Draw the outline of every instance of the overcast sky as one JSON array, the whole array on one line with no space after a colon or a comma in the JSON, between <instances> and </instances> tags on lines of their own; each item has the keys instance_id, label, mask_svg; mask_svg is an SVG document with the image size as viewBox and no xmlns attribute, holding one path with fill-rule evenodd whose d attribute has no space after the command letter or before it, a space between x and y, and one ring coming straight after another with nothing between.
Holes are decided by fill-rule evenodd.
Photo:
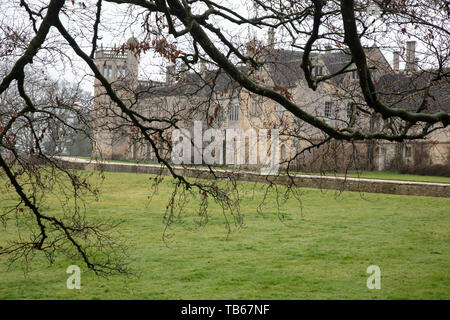
<instances>
[{"instance_id":1,"label":"overcast sky","mask_svg":"<svg viewBox=\"0 0 450 320\"><path fill-rule=\"evenodd\" d=\"M130 16L126 10L127 6L114 4L103 2L102 10L103 24L99 34L100 38L99 43L106 47L110 47L115 45L119 46L127 41L127 39L133 35L139 39L142 35L141 27L139 23L131 23ZM83 88L91 92L93 91L93 78L85 76L92 73L83 61L74 54L72 50L66 50L64 53L70 58L62 61L55 61L57 68L49 68L45 71L52 76L70 81L78 81L83 79ZM145 78L162 79L165 62L161 57L151 51L142 56L140 66L140 77ZM242 43L250 36L256 35L259 39L266 40L267 36L267 29L251 29L247 26L237 26L227 21L222 20L211 21L217 24L231 36L233 40L241 40ZM23 10L17 11L10 8L11 0L0 0L0 8L2 12L0 16L6 17L11 21L12 25L19 25L28 19L27 15L23 15ZM248 16L250 1L232 0L224 0L219 2L244 16ZM70 29L72 34L76 36L85 52L90 53L91 47L87 40L80 41L81 37L76 34L76 29L72 28L77 26L77 15L63 18L63 23ZM387 33L382 37L377 37L377 44L382 47L391 45L393 36ZM383 50L386 58L390 64L392 61L392 50ZM379 30L389 31L387 26L383 26L380 22L375 22L374 25ZM96 0L85 0L86 4L93 9L95 9ZM37 4L42 2L42 0L35 0L27 2ZM278 33L276 38L282 39L283 35ZM68 0L68 7L72 6ZM109 25L114 28L108 30ZM178 45L183 46L183 42ZM18 3L18 0L12 0ZM93 36L87 36L88 39Z\"/></svg>"}]
</instances>

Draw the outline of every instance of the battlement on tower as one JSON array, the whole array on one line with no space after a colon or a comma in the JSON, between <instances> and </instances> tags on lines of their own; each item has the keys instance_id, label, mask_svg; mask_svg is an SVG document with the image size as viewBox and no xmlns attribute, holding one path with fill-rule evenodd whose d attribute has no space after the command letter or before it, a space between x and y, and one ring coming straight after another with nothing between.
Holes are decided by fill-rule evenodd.
<instances>
[{"instance_id":1,"label":"battlement on tower","mask_svg":"<svg viewBox=\"0 0 450 320\"><path fill-rule=\"evenodd\" d=\"M109 49L101 49L97 51L96 52L95 58L98 59L113 59L126 60L128 56L128 52L127 51L121 52L121 50L111 48Z\"/></svg>"}]
</instances>

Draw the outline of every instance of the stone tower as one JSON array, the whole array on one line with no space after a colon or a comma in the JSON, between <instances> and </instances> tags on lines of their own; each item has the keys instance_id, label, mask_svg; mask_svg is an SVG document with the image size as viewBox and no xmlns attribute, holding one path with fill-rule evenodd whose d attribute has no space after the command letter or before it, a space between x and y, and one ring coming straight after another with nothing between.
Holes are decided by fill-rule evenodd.
<instances>
[{"instance_id":1,"label":"stone tower","mask_svg":"<svg viewBox=\"0 0 450 320\"><path fill-rule=\"evenodd\" d=\"M130 158L130 151L131 142L129 130L127 126L121 126L126 116L116 103L112 102L98 79L94 80L94 134L95 144L93 150L93 156L108 159L123 159ZM133 95L133 91L137 88L138 82L139 58L135 51L139 42L132 36L122 48L111 48L105 49L102 47L96 52L95 59L96 66L102 74L115 90L120 99L128 106L131 102L130 100Z\"/></svg>"}]
</instances>

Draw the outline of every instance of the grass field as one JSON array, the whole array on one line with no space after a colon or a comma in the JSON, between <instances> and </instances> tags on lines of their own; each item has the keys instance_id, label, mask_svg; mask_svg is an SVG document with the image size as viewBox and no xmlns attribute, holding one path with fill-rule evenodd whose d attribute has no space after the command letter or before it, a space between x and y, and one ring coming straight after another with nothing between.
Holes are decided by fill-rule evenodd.
<instances>
[{"instance_id":1,"label":"grass field","mask_svg":"<svg viewBox=\"0 0 450 320\"><path fill-rule=\"evenodd\" d=\"M281 211L287 217L282 221L276 211L274 194L270 195L263 214L255 212L257 205L261 202L263 191L260 185L241 183L240 188L242 197L241 212L245 217L244 226L227 236L222 214L218 206L211 204L210 222L202 229L193 231L182 225L171 228L174 235L167 246L162 240L164 226L162 218L170 189L170 179L166 178L150 203L149 198L149 176L144 174L106 173L99 202L88 202L87 217L100 217L122 222L121 231L130 244L131 266L140 276L128 278L118 276L107 279L97 277L78 262L82 270L81 291L66 289L66 267L75 263L61 256L50 267L43 257L37 257L30 272L25 275L18 264L8 270L5 257L0 256L0 299L412 299L450 299L450 199L346 192L339 195L332 191L305 189L302 196L303 210L301 214L296 201L288 201ZM366 268L372 264L381 267L381 290L368 290ZM194 213L199 203L192 201L186 206L185 213ZM12 235L3 229L0 233L0 246ZM56 212L58 208L56 200L49 204L48 210Z\"/></svg>"}]
</instances>

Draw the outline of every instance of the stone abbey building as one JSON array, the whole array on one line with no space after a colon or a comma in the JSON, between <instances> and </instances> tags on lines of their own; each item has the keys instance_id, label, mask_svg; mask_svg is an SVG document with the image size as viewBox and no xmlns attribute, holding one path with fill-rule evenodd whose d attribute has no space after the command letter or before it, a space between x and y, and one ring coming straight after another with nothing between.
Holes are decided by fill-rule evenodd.
<instances>
[{"instance_id":1,"label":"stone abbey building","mask_svg":"<svg viewBox=\"0 0 450 320\"><path fill-rule=\"evenodd\" d=\"M204 129L213 127L224 131L229 128L240 129L244 132L250 129L279 129L280 135L279 156L281 162L305 166L312 165L317 157L325 161L310 169L319 170L327 162L335 162L335 170L343 169L350 160L359 168L373 170L384 170L400 164L450 164L450 136L449 129L438 131L424 141L394 143L385 141L349 143L333 142L329 146L298 154L300 150L323 139L323 133L290 115L282 106L271 100L253 94L242 88L227 75L216 70L209 70L203 62L198 70L181 70L173 66L167 67L165 81L138 80L139 58L130 50L101 49L96 52L96 64L103 74L116 88L123 100L148 118L157 117L178 118L177 126L191 129L194 120L202 120ZM262 68L254 70L243 64L242 70L271 87L280 89L305 110L337 128L347 126L350 121L354 121L354 127L362 127L371 132L377 131L388 124L379 117L366 115L357 108L363 100L359 91L358 76L355 71L343 73L321 84L316 91L309 90L301 68L302 52L275 48L273 33L269 33L264 50L255 54L263 64ZM123 121L125 117L106 95L102 86L95 80L95 115L94 128L96 145L94 155L109 159L128 159L157 161L152 146L133 128ZM375 46L365 48L372 77L378 88L384 92L383 99L410 110L421 97L408 98L403 101L395 101L395 94L414 87L421 88L428 79L427 73L418 71L414 42L407 42L405 70L399 70L400 54L395 52L392 67L379 48ZM320 54L315 54L311 57L316 77L335 73L351 62L350 56L343 51L325 51ZM434 88L430 111L450 111L450 90L447 83ZM137 44L136 39L132 38L128 40L129 47ZM246 140L246 158L251 140ZM155 132L159 126L164 127L164 123L156 123Z\"/></svg>"}]
</instances>

